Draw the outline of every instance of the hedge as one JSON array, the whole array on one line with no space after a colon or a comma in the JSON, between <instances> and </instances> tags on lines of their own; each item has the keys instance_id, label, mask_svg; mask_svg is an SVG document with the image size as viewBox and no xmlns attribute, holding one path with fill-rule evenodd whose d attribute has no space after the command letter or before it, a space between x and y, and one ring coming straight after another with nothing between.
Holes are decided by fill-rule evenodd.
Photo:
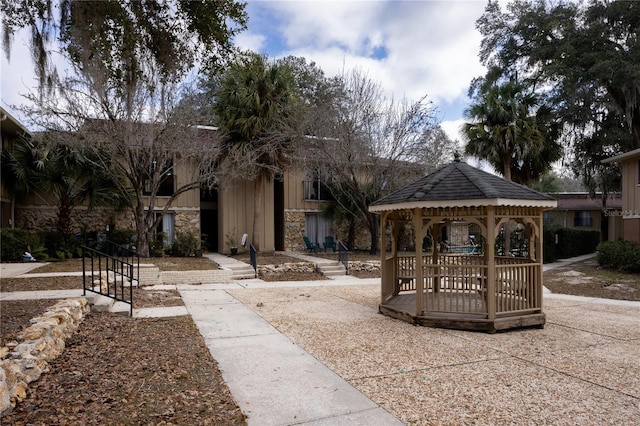
<instances>
[{"instance_id":1,"label":"hedge","mask_svg":"<svg viewBox=\"0 0 640 426\"><path fill-rule=\"evenodd\" d=\"M558 259L563 259L593 253L596 251L600 240L600 232L596 230L584 230L572 228L552 227L544 228L544 263L552 262Z\"/></svg>"},{"instance_id":2,"label":"hedge","mask_svg":"<svg viewBox=\"0 0 640 426\"><path fill-rule=\"evenodd\" d=\"M26 230L15 228L5 228L0 230L0 260L4 262L19 262L23 260L24 253L28 251L37 261L45 261L50 258L43 244L41 235L30 233Z\"/></svg>"},{"instance_id":3,"label":"hedge","mask_svg":"<svg viewBox=\"0 0 640 426\"><path fill-rule=\"evenodd\" d=\"M609 241L599 244L597 248L598 252L597 260L600 265L606 268L627 272L640 272L640 244L622 240L617 241Z\"/></svg>"}]
</instances>

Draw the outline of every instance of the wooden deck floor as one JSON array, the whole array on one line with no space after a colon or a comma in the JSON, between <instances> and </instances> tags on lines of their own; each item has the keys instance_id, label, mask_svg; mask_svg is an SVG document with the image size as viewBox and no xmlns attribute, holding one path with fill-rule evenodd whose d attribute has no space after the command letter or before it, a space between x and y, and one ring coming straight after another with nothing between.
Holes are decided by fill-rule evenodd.
<instances>
[{"instance_id":1,"label":"wooden deck floor","mask_svg":"<svg viewBox=\"0 0 640 426\"><path fill-rule=\"evenodd\" d=\"M538 327L543 326L545 322L545 316L541 311L535 312L525 312L490 320L487 315L486 306L483 298L478 296L476 291L451 293L447 292L425 293L425 309L420 313L416 314L416 292L402 293L379 305L379 311L386 315L414 324L433 327L492 332L509 329L533 326Z\"/></svg>"},{"instance_id":2,"label":"wooden deck floor","mask_svg":"<svg viewBox=\"0 0 640 426\"><path fill-rule=\"evenodd\" d=\"M445 314L468 315L472 317L486 317L486 308L484 300L478 293L472 291L470 292L439 292L435 293L431 292L425 293L424 298L425 312L422 314ZM416 315L416 292L401 293L381 305L407 314Z\"/></svg>"}]
</instances>

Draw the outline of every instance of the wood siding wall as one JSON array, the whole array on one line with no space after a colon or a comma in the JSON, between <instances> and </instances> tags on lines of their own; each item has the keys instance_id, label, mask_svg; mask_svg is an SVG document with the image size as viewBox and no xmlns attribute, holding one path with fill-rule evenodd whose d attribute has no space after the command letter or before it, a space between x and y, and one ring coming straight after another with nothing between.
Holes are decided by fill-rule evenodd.
<instances>
[{"instance_id":1,"label":"wood siding wall","mask_svg":"<svg viewBox=\"0 0 640 426\"><path fill-rule=\"evenodd\" d=\"M640 243L640 156L630 158L621 162L622 170L622 192L623 204L622 208L624 235L624 239Z\"/></svg>"},{"instance_id":2,"label":"wood siding wall","mask_svg":"<svg viewBox=\"0 0 640 426\"><path fill-rule=\"evenodd\" d=\"M304 200L304 181L309 179L304 171L300 170L289 170L284 175L284 206L285 210L317 212L321 210L323 204L327 204L327 201Z\"/></svg>"},{"instance_id":3,"label":"wood siding wall","mask_svg":"<svg viewBox=\"0 0 640 426\"><path fill-rule=\"evenodd\" d=\"M219 191L219 211L218 215L219 227L218 247L220 252L229 253L230 249L227 239L227 235L233 235L237 243L240 244L240 239L245 232L248 236L248 243L253 241L253 224L254 186L252 181L239 181L228 184L224 189ZM274 191L273 182L264 182L263 189L261 227L262 231L260 238L261 242L259 250L263 252L271 252L275 250L274 231Z\"/></svg>"},{"instance_id":4,"label":"wood siding wall","mask_svg":"<svg viewBox=\"0 0 640 426\"><path fill-rule=\"evenodd\" d=\"M622 162L622 188L623 210L624 216L640 216L640 200L639 165L640 157L634 158Z\"/></svg>"}]
</instances>

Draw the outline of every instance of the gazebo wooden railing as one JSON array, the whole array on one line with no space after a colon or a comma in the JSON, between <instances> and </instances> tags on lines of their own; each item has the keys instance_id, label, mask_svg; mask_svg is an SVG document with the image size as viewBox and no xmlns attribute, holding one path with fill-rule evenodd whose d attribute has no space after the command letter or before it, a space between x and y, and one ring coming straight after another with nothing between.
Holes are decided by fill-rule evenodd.
<instances>
[{"instance_id":1,"label":"gazebo wooden railing","mask_svg":"<svg viewBox=\"0 0 640 426\"><path fill-rule=\"evenodd\" d=\"M444 254L437 255L437 263L433 264L433 253L425 253L422 258L424 287L423 306L424 312L479 316L487 317L487 267L483 257L478 255ZM540 309L542 300L536 289L540 264L525 258L507 257L496 257L495 292L494 296L497 316L501 316L538 310ZM388 301L399 295L409 296L416 293L415 270L415 256L405 255L399 253L397 257L386 259L387 262L394 264L397 280L395 288L388 296ZM411 310L416 305L410 305Z\"/></svg>"}]
</instances>

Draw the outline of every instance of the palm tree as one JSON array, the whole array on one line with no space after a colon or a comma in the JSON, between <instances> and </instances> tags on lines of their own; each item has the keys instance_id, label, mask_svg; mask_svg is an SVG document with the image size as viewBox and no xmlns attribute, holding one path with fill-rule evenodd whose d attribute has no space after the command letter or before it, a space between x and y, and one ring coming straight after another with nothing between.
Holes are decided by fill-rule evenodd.
<instances>
[{"instance_id":1,"label":"palm tree","mask_svg":"<svg viewBox=\"0 0 640 426\"><path fill-rule=\"evenodd\" d=\"M494 83L484 86L479 92L477 102L471 105L464 115L473 121L463 124L462 135L467 140L466 153L488 161L498 173L502 174L509 181L512 177L512 168L515 163L519 163L536 156L542 151L544 144L544 136L538 127L536 117L532 112L536 105L536 97L524 92L524 87L513 81L509 81L501 85Z\"/></svg>"},{"instance_id":2,"label":"palm tree","mask_svg":"<svg viewBox=\"0 0 640 426\"><path fill-rule=\"evenodd\" d=\"M259 250L261 230L262 195L264 183L269 182L287 167L293 155L293 140L296 136L298 96L293 75L289 66L281 63L268 64L266 57L255 54L250 54L230 66L221 78L214 93L213 108L220 128L224 131L222 168L230 173L232 178L254 179L253 245Z\"/></svg>"},{"instance_id":3,"label":"palm tree","mask_svg":"<svg viewBox=\"0 0 640 426\"><path fill-rule=\"evenodd\" d=\"M89 207L106 206L121 208L127 205L127 201L116 188L111 176L93 166L90 158L86 157L79 151L63 144L57 143L50 146L44 142L20 137L11 148L5 148L2 153L3 177L8 181L15 194L34 194L45 199L53 196L57 203L57 231L69 235L72 231L72 221L71 216L73 208L87 202Z\"/></svg>"},{"instance_id":4,"label":"palm tree","mask_svg":"<svg viewBox=\"0 0 640 426\"><path fill-rule=\"evenodd\" d=\"M490 70L488 76L477 93L477 102L471 105L465 114L472 122L463 124L462 133L467 142L465 149L466 153L488 161L498 173L502 173L505 179L512 180L512 169L527 168L535 162L535 158L543 151L545 138L543 133L538 127L536 117L532 112L536 105L536 98L531 94L525 92L524 87L513 80L500 84L490 77L498 70ZM508 254L510 250L510 238L504 238L504 253ZM505 235L511 235L511 224L507 222L504 229ZM521 173L517 175L520 179L524 177Z\"/></svg>"}]
</instances>

